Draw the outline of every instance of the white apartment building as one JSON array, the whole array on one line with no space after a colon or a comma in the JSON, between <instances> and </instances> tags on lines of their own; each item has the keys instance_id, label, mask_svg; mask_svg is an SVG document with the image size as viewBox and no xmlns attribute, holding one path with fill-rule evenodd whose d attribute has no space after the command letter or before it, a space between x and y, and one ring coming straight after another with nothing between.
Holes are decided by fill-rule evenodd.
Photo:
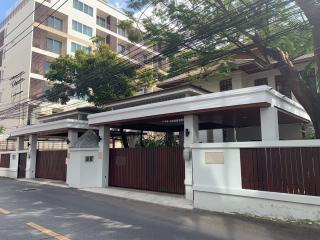
<instances>
[{"instance_id":1,"label":"white apartment building","mask_svg":"<svg viewBox=\"0 0 320 240\"><path fill-rule=\"evenodd\" d=\"M125 31L118 27L118 22L127 18L124 13L102 0L23 0L0 25L0 111L14 107L14 109L9 111L6 119L1 119L0 124L4 126L8 133L11 129L25 124L34 117L30 114L35 107L34 101L31 105L30 100L38 98L48 87L48 82L44 77L49 67L51 62L61 54L73 54L76 50L81 49L90 51L93 46L92 39L95 36L102 37L106 43L110 45L113 50L122 53L127 49L130 54L123 54L125 58L137 62L152 50L138 44L135 45L127 39ZM12 81L10 78L22 72L23 74ZM53 112L62 110L50 108L49 110ZM26 102L30 103L21 106L21 104ZM16 105L20 106L18 111Z\"/></svg>"}]
</instances>

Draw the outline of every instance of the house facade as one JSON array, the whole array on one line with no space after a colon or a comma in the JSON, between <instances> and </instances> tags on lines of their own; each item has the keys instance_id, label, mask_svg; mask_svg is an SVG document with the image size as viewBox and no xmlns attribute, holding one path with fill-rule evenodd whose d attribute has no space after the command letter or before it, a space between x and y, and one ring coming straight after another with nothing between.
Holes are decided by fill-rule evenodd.
<instances>
[{"instance_id":1,"label":"house facade","mask_svg":"<svg viewBox=\"0 0 320 240\"><path fill-rule=\"evenodd\" d=\"M291 131L280 133L281 125L293 125L310 123L310 118L301 105L268 86L258 86L215 93L210 93L197 87L181 87L174 89L131 98L131 107L126 100L110 105L109 111L87 114L87 121L79 120L82 111L74 118L74 113L64 119L57 115L45 122L16 129L11 132L11 137L17 138L17 147L15 152L1 154L0 175L16 178L45 178L65 181L69 186L79 188L106 188L111 187L135 189L157 192L172 193L182 195L197 208L221 212L246 214L283 219L300 219L319 220L320 203L317 178L319 173L318 162L320 144L319 140L302 140L302 135L292 138ZM37 142L42 138L52 138L64 135L68 148L62 151L46 151L38 149ZM235 129L246 129L247 135L254 135L249 128L257 128L259 132L256 140L225 139L220 131L226 129L233 129L233 134L237 135ZM173 142L160 146L144 146L142 139L154 132L173 137ZM126 145L123 136L138 139L135 143ZM28 150L23 148L24 141L28 141ZM123 142L118 146L114 140ZM208 138L208 131L214 135Z\"/></svg>"},{"instance_id":2,"label":"house facade","mask_svg":"<svg viewBox=\"0 0 320 240\"><path fill-rule=\"evenodd\" d=\"M150 54L150 49L139 44L134 44L127 39L126 31L118 27L119 21L126 20L126 14L102 0L71 0L66 2L57 0L44 1L38 0L23 0L7 17L0 25L0 109L3 115L10 115L13 111L6 113L6 109L14 108L15 113L10 119L2 118L0 123L10 132L12 128L25 125L36 117L33 111L40 103L37 99L48 89L49 84L44 75L48 70L51 62L60 55L73 54L78 50L91 51L94 47L91 37L98 37L102 42L110 45L111 49L120 54L124 59L138 63L145 54ZM41 115L43 111L46 115L64 110L62 106L43 107L36 112ZM130 48L130 54L125 53Z\"/></svg>"}]
</instances>

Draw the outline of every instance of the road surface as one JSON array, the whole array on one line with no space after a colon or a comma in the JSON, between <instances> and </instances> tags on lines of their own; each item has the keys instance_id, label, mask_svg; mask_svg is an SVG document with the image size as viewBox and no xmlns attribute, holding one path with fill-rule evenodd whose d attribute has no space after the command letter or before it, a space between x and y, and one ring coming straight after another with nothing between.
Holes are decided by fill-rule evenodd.
<instances>
[{"instance_id":1,"label":"road surface","mask_svg":"<svg viewBox=\"0 0 320 240\"><path fill-rule=\"evenodd\" d=\"M7 179L0 179L0 240L29 240L51 239L66 240L70 239L79 240L110 240L114 239L119 240L125 239L136 240L172 240L186 239L195 240L209 239L214 240L313 240L320 239L320 229L313 226L305 227L288 224L282 224L237 216L233 216L201 211L177 209L117 198L70 189L19 182Z\"/></svg>"}]
</instances>

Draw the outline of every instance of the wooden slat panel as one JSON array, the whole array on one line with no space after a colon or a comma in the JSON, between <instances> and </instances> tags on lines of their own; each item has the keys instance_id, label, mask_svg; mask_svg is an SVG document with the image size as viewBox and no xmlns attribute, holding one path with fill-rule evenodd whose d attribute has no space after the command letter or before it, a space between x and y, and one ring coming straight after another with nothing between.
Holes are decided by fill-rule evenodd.
<instances>
[{"instance_id":1,"label":"wooden slat panel","mask_svg":"<svg viewBox=\"0 0 320 240\"><path fill-rule=\"evenodd\" d=\"M110 149L109 181L110 186L162 192L184 194L185 190L184 184L185 172L185 168L183 156L183 148L136 148L134 149Z\"/></svg>"},{"instance_id":2,"label":"wooden slat panel","mask_svg":"<svg viewBox=\"0 0 320 240\"><path fill-rule=\"evenodd\" d=\"M250 189L264 191L278 192L294 194L320 196L320 148L274 148L252 149L241 149L241 165L242 183L243 189Z\"/></svg>"},{"instance_id":3,"label":"wooden slat panel","mask_svg":"<svg viewBox=\"0 0 320 240\"><path fill-rule=\"evenodd\" d=\"M1 154L0 159L0 168L10 168L10 154Z\"/></svg>"},{"instance_id":4,"label":"wooden slat panel","mask_svg":"<svg viewBox=\"0 0 320 240\"><path fill-rule=\"evenodd\" d=\"M56 180L66 181L66 163L67 151L65 150L60 150L58 151L39 151L37 152L36 173L36 178L40 178Z\"/></svg>"}]
</instances>

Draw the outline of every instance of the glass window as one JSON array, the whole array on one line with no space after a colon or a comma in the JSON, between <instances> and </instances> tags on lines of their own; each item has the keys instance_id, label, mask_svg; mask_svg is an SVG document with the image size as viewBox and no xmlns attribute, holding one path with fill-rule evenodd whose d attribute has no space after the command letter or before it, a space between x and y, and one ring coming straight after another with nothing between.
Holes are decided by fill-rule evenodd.
<instances>
[{"instance_id":1,"label":"glass window","mask_svg":"<svg viewBox=\"0 0 320 240\"><path fill-rule=\"evenodd\" d=\"M62 50L62 42L49 38L47 40L47 50L54 53L61 54Z\"/></svg>"},{"instance_id":2,"label":"glass window","mask_svg":"<svg viewBox=\"0 0 320 240\"><path fill-rule=\"evenodd\" d=\"M79 44L72 42L71 45L71 52L75 53L80 50L86 53L91 53L91 48L83 46Z\"/></svg>"},{"instance_id":3,"label":"glass window","mask_svg":"<svg viewBox=\"0 0 320 240\"><path fill-rule=\"evenodd\" d=\"M97 25L104 27L106 27L106 19L102 17L98 16L97 17Z\"/></svg>"},{"instance_id":4,"label":"glass window","mask_svg":"<svg viewBox=\"0 0 320 240\"><path fill-rule=\"evenodd\" d=\"M127 34L126 35L126 30L120 27L118 27L118 34L122 36L126 36Z\"/></svg>"},{"instance_id":5,"label":"glass window","mask_svg":"<svg viewBox=\"0 0 320 240\"><path fill-rule=\"evenodd\" d=\"M44 64L44 67L45 73L49 73L48 72L50 68L51 62L46 61Z\"/></svg>"},{"instance_id":6,"label":"glass window","mask_svg":"<svg viewBox=\"0 0 320 240\"><path fill-rule=\"evenodd\" d=\"M48 26L49 26L58 30L62 31L63 29L63 20L62 20L58 18L53 16L49 16L48 21Z\"/></svg>"},{"instance_id":7,"label":"glass window","mask_svg":"<svg viewBox=\"0 0 320 240\"><path fill-rule=\"evenodd\" d=\"M232 90L232 79L226 79L228 80L224 80L220 81L220 90L221 92L225 91Z\"/></svg>"},{"instance_id":8,"label":"glass window","mask_svg":"<svg viewBox=\"0 0 320 240\"><path fill-rule=\"evenodd\" d=\"M72 24L73 30L77 31L78 32L82 33L91 37L92 37L93 33L93 29L90 27L80 23L74 20L73 20Z\"/></svg>"},{"instance_id":9,"label":"glass window","mask_svg":"<svg viewBox=\"0 0 320 240\"><path fill-rule=\"evenodd\" d=\"M123 45L119 44L118 47L118 53L124 53L126 49L127 48Z\"/></svg>"},{"instance_id":10,"label":"glass window","mask_svg":"<svg viewBox=\"0 0 320 240\"><path fill-rule=\"evenodd\" d=\"M91 16L93 16L93 8L86 4L85 4L82 2L78 0L73 0L73 7L78 10L83 12Z\"/></svg>"}]
</instances>

